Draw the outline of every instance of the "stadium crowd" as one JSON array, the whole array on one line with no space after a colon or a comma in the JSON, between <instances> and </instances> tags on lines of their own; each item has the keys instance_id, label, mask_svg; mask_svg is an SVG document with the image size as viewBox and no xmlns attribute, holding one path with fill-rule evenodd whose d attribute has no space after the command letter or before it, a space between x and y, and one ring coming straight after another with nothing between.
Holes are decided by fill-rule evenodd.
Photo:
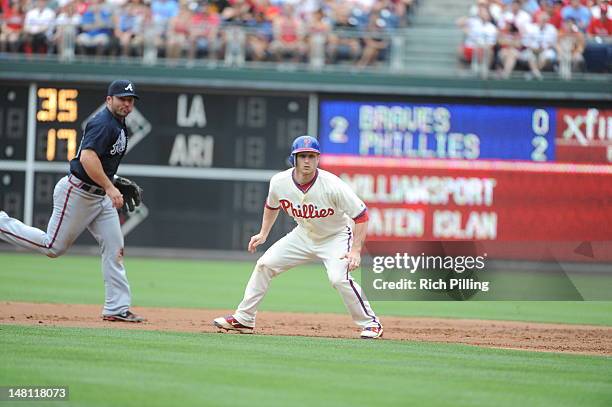
<instances>
[{"instance_id":1,"label":"stadium crowd","mask_svg":"<svg viewBox=\"0 0 612 407\"><path fill-rule=\"evenodd\" d=\"M371 65L383 56L389 46L389 33L394 29L406 26L409 15L418 0L0 0L1 10L0 52L44 53L61 53L64 47L74 47L77 54L88 54L118 56L139 56L152 47L158 55L170 58L200 58L221 59L236 39L230 32L236 27L241 27L245 59L254 61L281 60L308 61L317 45L328 64L344 59L360 65Z\"/></svg>"},{"instance_id":2,"label":"stadium crowd","mask_svg":"<svg viewBox=\"0 0 612 407\"><path fill-rule=\"evenodd\" d=\"M564 58L571 66L572 71L583 71L588 68L592 71L609 72L612 59L612 48L608 38L612 33L612 7L607 0L479 0L472 7L467 17L459 19L458 23L465 33L461 53L461 59L469 63L476 59L490 69L497 69L501 78L508 78L516 68L525 68L529 77L542 78L542 71L558 69L560 60Z\"/></svg>"}]
</instances>

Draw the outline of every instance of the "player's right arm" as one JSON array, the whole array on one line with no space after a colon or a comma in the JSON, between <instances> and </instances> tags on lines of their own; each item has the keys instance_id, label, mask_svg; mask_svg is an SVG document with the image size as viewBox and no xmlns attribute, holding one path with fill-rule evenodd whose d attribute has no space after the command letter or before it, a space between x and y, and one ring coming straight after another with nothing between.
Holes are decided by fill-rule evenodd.
<instances>
[{"instance_id":1,"label":"player's right arm","mask_svg":"<svg viewBox=\"0 0 612 407\"><path fill-rule=\"evenodd\" d=\"M259 233L251 237L248 246L248 251L251 253L255 253L257 246L262 245L266 241L270 231L276 220L278 216L279 210L277 209L271 209L266 206L264 210L261 229Z\"/></svg>"},{"instance_id":2,"label":"player's right arm","mask_svg":"<svg viewBox=\"0 0 612 407\"><path fill-rule=\"evenodd\" d=\"M280 205L277 192L277 180L274 176L270 182L269 192L266 201L264 209L261 228L259 233L251 237L248 246L248 250L250 253L254 253L257 247L265 242L278 216Z\"/></svg>"},{"instance_id":3,"label":"player's right arm","mask_svg":"<svg viewBox=\"0 0 612 407\"><path fill-rule=\"evenodd\" d=\"M113 203L113 207L118 208L123 207L123 197L119 190L115 187L110 179L106 175L104 171L100 160L96 152L91 149L85 149L80 151L80 161L87 174L94 182L102 187Z\"/></svg>"}]
</instances>

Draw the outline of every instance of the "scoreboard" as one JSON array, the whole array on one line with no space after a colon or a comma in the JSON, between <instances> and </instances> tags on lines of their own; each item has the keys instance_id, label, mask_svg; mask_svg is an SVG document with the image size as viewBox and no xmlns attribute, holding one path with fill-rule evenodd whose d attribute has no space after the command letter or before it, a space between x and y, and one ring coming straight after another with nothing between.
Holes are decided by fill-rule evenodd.
<instances>
[{"instance_id":1,"label":"scoreboard","mask_svg":"<svg viewBox=\"0 0 612 407\"><path fill-rule=\"evenodd\" d=\"M612 109L589 106L571 109L548 106L538 106L431 103L362 101L327 99L320 102L320 117L319 132L324 149L327 153L362 156L475 160L517 160L539 162L583 162L612 163Z\"/></svg>"},{"instance_id":2,"label":"scoreboard","mask_svg":"<svg viewBox=\"0 0 612 407\"><path fill-rule=\"evenodd\" d=\"M297 135L316 133L323 149L322 167L343 177L370 207L369 241L440 240L510 241L515 240L612 240L612 189L612 110L603 105L542 104L538 102L459 102L455 99L426 100L303 93L226 90L159 85L137 86L140 97L126 122L131 134L127 152L118 171L144 187L144 205L120 221L129 246L230 250L244 250L249 237L259 230L269 179L275 172L286 169L289 144ZM77 154L86 122L105 106L106 84L79 84L67 82L0 82L0 208L27 223L45 230L51 211L55 183L69 171L68 161ZM273 242L292 227L293 221L283 215L268 242ZM85 233L77 243L94 244L94 240Z\"/></svg>"},{"instance_id":3,"label":"scoreboard","mask_svg":"<svg viewBox=\"0 0 612 407\"><path fill-rule=\"evenodd\" d=\"M308 120L308 96L299 94L278 94L262 92L218 92L202 89L139 86L139 98L126 123L130 131L128 151L121 164L119 174L132 178L145 188L145 204L140 210L121 220L131 246L148 246L220 249L244 249L249 236L258 231L269 178L277 171L285 169L289 143L299 135L306 133ZM68 161L76 155L85 125L89 119L105 106L106 85L76 85L72 83L42 83L0 84L1 105L0 110L0 204L9 214L37 227L45 229L52 209L52 200L54 184L69 171ZM274 232L279 235L287 231L291 223L286 218ZM93 238L83 235L78 243L94 243Z\"/></svg>"}]
</instances>

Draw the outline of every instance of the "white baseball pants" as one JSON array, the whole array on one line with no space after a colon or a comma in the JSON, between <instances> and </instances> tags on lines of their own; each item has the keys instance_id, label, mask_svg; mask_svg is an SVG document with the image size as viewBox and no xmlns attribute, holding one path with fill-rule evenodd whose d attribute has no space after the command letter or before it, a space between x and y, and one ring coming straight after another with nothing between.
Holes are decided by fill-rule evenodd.
<instances>
[{"instance_id":1,"label":"white baseball pants","mask_svg":"<svg viewBox=\"0 0 612 407\"><path fill-rule=\"evenodd\" d=\"M379 321L362 292L361 288L353 279L348 270L348 261L340 258L350 250L352 239L352 232L347 226L347 230L320 243L313 242L299 226L271 246L258 260L245 291L244 298L233 315L235 319L245 326L254 326L258 306L267 292L272 278L298 265L318 259L322 260L325 266L330 283L339 293L354 322L362 328L371 327L380 327Z\"/></svg>"}]
</instances>

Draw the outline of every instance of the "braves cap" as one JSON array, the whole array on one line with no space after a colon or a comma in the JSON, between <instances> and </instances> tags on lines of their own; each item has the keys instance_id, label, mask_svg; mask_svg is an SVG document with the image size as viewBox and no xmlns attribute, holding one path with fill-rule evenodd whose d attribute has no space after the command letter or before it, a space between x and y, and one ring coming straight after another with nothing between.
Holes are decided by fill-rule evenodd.
<instances>
[{"instance_id":1,"label":"braves cap","mask_svg":"<svg viewBox=\"0 0 612 407\"><path fill-rule=\"evenodd\" d=\"M127 80L115 80L109 85L107 95L110 96L126 97L129 96L139 99L139 97L136 92L135 86L131 81Z\"/></svg>"}]
</instances>

